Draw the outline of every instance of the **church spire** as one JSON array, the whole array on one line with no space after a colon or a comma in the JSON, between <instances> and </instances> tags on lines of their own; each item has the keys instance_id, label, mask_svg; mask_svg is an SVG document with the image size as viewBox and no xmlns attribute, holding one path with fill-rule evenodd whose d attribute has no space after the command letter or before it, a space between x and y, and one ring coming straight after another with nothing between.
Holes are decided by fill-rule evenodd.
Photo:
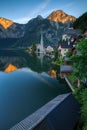
<instances>
[{"instance_id":1,"label":"church spire","mask_svg":"<svg viewBox=\"0 0 87 130\"><path fill-rule=\"evenodd\" d=\"M44 51L43 44L43 34L41 30L41 41L40 42L41 46L41 50L39 51L43 52Z\"/></svg>"}]
</instances>

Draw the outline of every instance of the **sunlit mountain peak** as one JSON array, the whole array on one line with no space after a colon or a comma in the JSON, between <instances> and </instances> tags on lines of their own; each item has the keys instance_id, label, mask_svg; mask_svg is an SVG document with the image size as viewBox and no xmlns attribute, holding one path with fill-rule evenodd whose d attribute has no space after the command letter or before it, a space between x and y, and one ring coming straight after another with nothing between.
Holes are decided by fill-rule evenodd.
<instances>
[{"instance_id":1,"label":"sunlit mountain peak","mask_svg":"<svg viewBox=\"0 0 87 130\"><path fill-rule=\"evenodd\" d=\"M1 17L0 20L0 24L6 29L10 27L13 23L13 21L6 19Z\"/></svg>"}]
</instances>

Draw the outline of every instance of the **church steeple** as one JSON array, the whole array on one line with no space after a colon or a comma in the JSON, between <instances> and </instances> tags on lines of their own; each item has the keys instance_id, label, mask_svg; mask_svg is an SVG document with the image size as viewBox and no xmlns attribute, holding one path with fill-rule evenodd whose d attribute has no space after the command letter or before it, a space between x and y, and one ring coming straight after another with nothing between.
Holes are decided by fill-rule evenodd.
<instances>
[{"instance_id":1,"label":"church steeple","mask_svg":"<svg viewBox=\"0 0 87 130\"><path fill-rule=\"evenodd\" d=\"M43 32L41 30L40 38L40 42L37 46L37 51L38 53L42 53L45 54L44 42L43 37Z\"/></svg>"},{"instance_id":2,"label":"church steeple","mask_svg":"<svg viewBox=\"0 0 87 130\"><path fill-rule=\"evenodd\" d=\"M40 51L43 52L44 51L43 42L43 33L41 31L41 42L40 40L41 47Z\"/></svg>"}]
</instances>

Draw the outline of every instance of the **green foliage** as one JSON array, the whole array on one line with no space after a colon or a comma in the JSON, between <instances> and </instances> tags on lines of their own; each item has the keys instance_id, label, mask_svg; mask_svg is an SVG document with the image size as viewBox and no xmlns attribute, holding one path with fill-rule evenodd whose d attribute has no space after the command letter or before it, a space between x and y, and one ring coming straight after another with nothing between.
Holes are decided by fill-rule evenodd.
<instances>
[{"instance_id":1,"label":"green foliage","mask_svg":"<svg viewBox=\"0 0 87 130\"><path fill-rule=\"evenodd\" d=\"M53 52L52 50L52 55L56 56L55 57L56 60L58 56L58 51L54 50Z\"/></svg>"},{"instance_id":2,"label":"green foliage","mask_svg":"<svg viewBox=\"0 0 87 130\"><path fill-rule=\"evenodd\" d=\"M81 105L81 120L83 123L83 129L81 130L87 130L86 127L87 129L87 88L85 88L82 86L78 87L80 88L75 88L75 90L74 94L76 98L79 102Z\"/></svg>"},{"instance_id":3,"label":"green foliage","mask_svg":"<svg viewBox=\"0 0 87 130\"><path fill-rule=\"evenodd\" d=\"M87 124L87 101L85 101L85 105L84 103L81 109L82 117Z\"/></svg>"},{"instance_id":4,"label":"green foliage","mask_svg":"<svg viewBox=\"0 0 87 130\"><path fill-rule=\"evenodd\" d=\"M56 55L56 51L55 50L51 52L53 53L51 54Z\"/></svg>"},{"instance_id":5,"label":"green foliage","mask_svg":"<svg viewBox=\"0 0 87 130\"><path fill-rule=\"evenodd\" d=\"M85 124L82 130L87 130L87 124Z\"/></svg>"},{"instance_id":6,"label":"green foliage","mask_svg":"<svg viewBox=\"0 0 87 130\"><path fill-rule=\"evenodd\" d=\"M73 66L74 70L73 74L80 80L85 79L83 78L87 77L87 39L83 39L78 43L77 50L78 50L80 54L78 55L73 55L71 58L71 59L73 62Z\"/></svg>"},{"instance_id":7,"label":"green foliage","mask_svg":"<svg viewBox=\"0 0 87 130\"><path fill-rule=\"evenodd\" d=\"M62 56L58 56L58 57L54 63L58 65L59 65L63 64L63 60Z\"/></svg>"},{"instance_id":8,"label":"green foliage","mask_svg":"<svg viewBox=\"0 0 87 130\"><path fill-rule=\"evenodd\" d=\"M72 74L68 76L69 79L72 84L74 84L74 83L76 79L76 77Z\"/></svg>"},{"instance_id":9,"label":"green foliage","mask_svg":"<svg viewBox=\"0 0 87 130\"><path fill-rule=\"evenodd\" d=\"M71 81L73 82L75 78L74 77L78 78L80 81L84 79L85 78L87 78L87 39L83 39L78 43L77 48L77 49L79 53L78 55L73 55L71 58L71 59L73 62L73 66L74 70L73 74L70 78ZM81 119L83 124L84 122L84 125L82 130L87 130L87 88L83 87L86 85L81 84L81 86L79 88L75 87L75 92L72 94L74 94L76 98L79 102L81 105Z\"/></svg>"},{"instance_id":10,"label":"green foliage","mask_svg":"<svg viewBox=\"0 0 87 130\"><path fill-rule=\"evenodd\" d=\"M77 48L83 56L87 56L87 39L82 39L79 43L77 47Z\"/></svg>"},{"instance_id":11,"label":"green foliage","mask_svg":"<svg viewBox=\"0 0 87 130\"><path fill-rule=\"evenodd\" d=\"M71 57L72 55L72 53L69 49L66 53L67 58L68 57Z\"/></svg>"},{"instance_id":12,"label":"green foliage","mask_svg":"<svg viewBox=\"0 0 87 130\"><path fill-rule=\"evenodd\" d=\"M32 52L35 52L36 50L36 44L34 42L32 45Z\"/></svg>"},{"instance_id":13,"label":"green foliage","mask_svg":"<svg viewBox=\"0 0 87 130\"><path fill-rule=\"evenodd\" d=\"M81 95L81 101L82 105L81 110L81 115L85 123L87 123L87 88L86 88L82 90Z\"/></svg>"},{"instance_id":14,"label":"green foliage","mask_svg":"<svg viewBox=\"0 0 87 130\"><path fill-rule=\"evenodd\" d=\"M82 100L82 104L83 104L87 103L87 88L83 88L82 91L81 96Z\"/></svg>"},{"instance_id":15,"label":"green foliage","mask_svg":"<svg viewBox=\"0 0 87 130\"><path fill-rule=\"evenodd\" d=\"M87 12L85 13L76 20L73 25L75 29L76 28L79 29L83 31L84 31L84 30L87 25Z\"/></svg>"},{"instance_id":16,"label":"green foliage","mask_svg":"<svg viewBox=\"0 0 87 130\"><path fill-rule=\"evenodd\" d=\"M74 88L75 90L73 93L75 97L81 105L82 103L82 97L81 96L83 88L81 85L78 89L77 87Z\"/></svg>"}]
</instances>

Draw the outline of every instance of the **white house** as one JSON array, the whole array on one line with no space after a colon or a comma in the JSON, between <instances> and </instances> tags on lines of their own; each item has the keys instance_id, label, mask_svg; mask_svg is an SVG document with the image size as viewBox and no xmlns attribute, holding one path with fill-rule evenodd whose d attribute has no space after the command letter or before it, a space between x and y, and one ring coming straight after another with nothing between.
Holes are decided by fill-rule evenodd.
<instances>
[{"instance_id":1,"label":"white house","mask_svg":"<svg viewBox=\"0 0 87 130\"><path fill-rule=\"evenodd\" d=\"M54 51L53 47L49 46L46 48L46 52L50 53Z\"/></svg>"},{"instance_id":2,"label":"white house","mask_svg":"<svg viewBox=\"0 0 87 130\"><path fill-rule=\"evenodd\" d=\"M71 42L67 41L61 41L63 42L59 45L58 50L59 55L62 55L62 57L65 57L68 50L71 49L72 49L73 46Z\"/></svg>"}]
</instances>

